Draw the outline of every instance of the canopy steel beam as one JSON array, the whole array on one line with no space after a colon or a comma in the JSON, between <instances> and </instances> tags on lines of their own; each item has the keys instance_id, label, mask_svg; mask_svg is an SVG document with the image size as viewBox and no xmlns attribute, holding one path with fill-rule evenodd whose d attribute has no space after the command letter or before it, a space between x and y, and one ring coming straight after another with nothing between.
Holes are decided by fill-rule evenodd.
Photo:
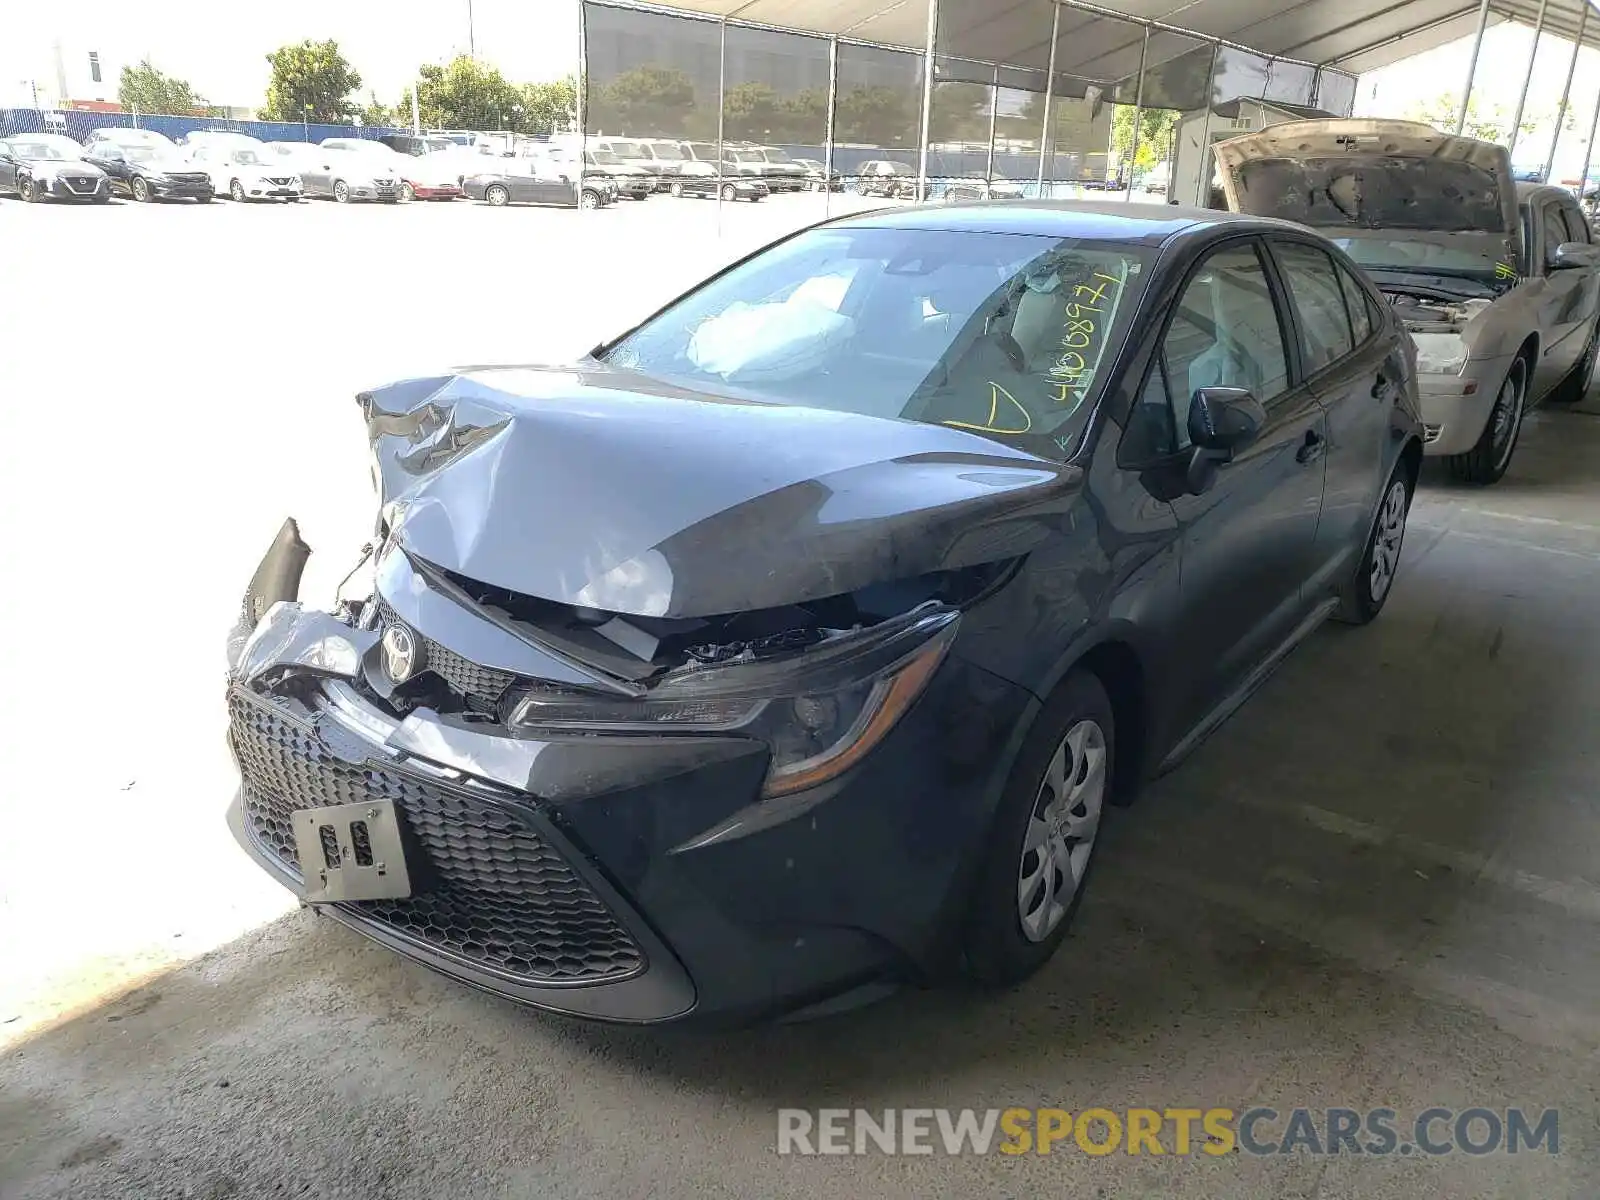
<instances>
[{"instance_id":1,"label":"canopy steel beam","mask_svg":"<svg viewBox=\"0 0 1600 1200\"><path fill-rule=\"evenodd\" d=\"M1559 105L1548 156L1544 167L1543 178L1545 182L1549 182L1553 169L1562 126L1565 120L1570 96L1570 92L1590 10L1586 1L1581 15L1577 38L1574 42L1568 70Z\"/></svg>"},{"instance_id":2,"label":"canopy steel beam","mask_svg":"<svg viewBox=\"0 0 1600 1200\"><path fill-rule=\"evenodd\" d=\"M1468 113L1468 108L1475 79L1475 73L1487 24L1490 7L1490 0L1480 0L1477 26L1459 106L1455 132L1458 137L1463 133Z\"/></svg>"},{"instance_id":3,"label":"canopy steel beam","mask_svg":"<svg viewBox=\"0 0 1600 1200\"><path fill-rule=\"evenodd\" d=\"M1526 70L1516 106L1508 137L1508 153L1513 153L1518 139L1527 96L1535 66L1540 39L1543 31L1548 4L1548 0L1540 0L1535 26L1532 46L1529 53Z\"/></svg>"}]
</instances>

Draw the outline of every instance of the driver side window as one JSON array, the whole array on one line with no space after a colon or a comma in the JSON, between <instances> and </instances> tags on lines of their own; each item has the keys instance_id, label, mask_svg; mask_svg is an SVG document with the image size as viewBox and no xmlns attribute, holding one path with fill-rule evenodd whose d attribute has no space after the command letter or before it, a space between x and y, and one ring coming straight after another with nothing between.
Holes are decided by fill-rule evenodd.
<instances>
[{"instance_id":1,"label":"driver side window","mask_svg":"<svg viewBox=\"0 0 1600 1200\"><path fill-rule=\"evenodd\" d=\"M1186 285L1141 393L1132 425L1136 457L1149 458L1186 449L1190 444L1187 424L1190 404L1197 389L1214 386L1243 387L1267 406L1288 390L1287 354L1278 312L1262 261L1253 243L1221 248L1204 261Z\"/></svg>"}]
</instances>

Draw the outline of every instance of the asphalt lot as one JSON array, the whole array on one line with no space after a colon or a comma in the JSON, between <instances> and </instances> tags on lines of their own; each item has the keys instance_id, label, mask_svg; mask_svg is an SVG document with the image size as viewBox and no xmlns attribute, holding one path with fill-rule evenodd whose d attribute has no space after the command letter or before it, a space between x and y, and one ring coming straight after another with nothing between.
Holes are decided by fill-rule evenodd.
<instances>
[{"instance_id":1,"label":"asphalt lot","mask_svg":"<svg viewBox=\"0 0 1600 1200\"><path fill-rule=\"evenodd\" d=\"M908 1196L1558 1197L1600 1190L1600 672L1600 408L1530 417L1512 474L1496 489L1470 493L1427 476L1392 604L1371 630L1319 632L1193 760L1111 825L1075 934L1043 975L1011 995L913 994L826 1022L718 1036L589 1028L528 1013L429 975L302 911L235 848L221 821L233 776L223 743L222 642L243 584L285 513L295 514L315 551L305 594L328 594L371 526L366 448L352 396L363 386L460 364L560 358L626 326L701 274L822 212L821 195L730 206L662 198L593 213L470 205L60 208L0 201L0 370L12 446L0 475L12 567L0 595L8 779L0 856L0 1197ZM778 1107L1162 1106L1559 1107L1560 1155L1366 1159L1036 1156L777 1158Z\"/></svg>"}]
</instances>

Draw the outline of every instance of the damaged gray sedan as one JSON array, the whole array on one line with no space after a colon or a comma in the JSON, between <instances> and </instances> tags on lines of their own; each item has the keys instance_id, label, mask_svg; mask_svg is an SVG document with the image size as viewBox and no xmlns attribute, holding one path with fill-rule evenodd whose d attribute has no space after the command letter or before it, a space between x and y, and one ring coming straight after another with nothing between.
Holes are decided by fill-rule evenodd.
<instances>
[{"instance_id":1,"label":"damaged gray sedan","mask_svg":"<svg viewBox=\"0 0 1600 1200\"><path fill-rule=\"evenodd\" d=\"M1416 342L1428 455L1446 458L1458 479L1485 485L1501 479L1512 460L1525 410L1543 399L1574 403L1587 393L1600 349L1600 250L1576 198L1563 188L1516 182L1507 150L1492 143L1444 134L1429 125L1406 121L1350 119L1291 122L1218 144L1215 151L1230 209L1300 222L1329 237L1349 253L1382 289Z\"/></svg>"},{"instance_id":2,"label":"damaged gray sedan","mask_svg":"<svg viewBox=\"0 0 1600 1200\"><path fill-rule=\"evenodd\" d=\"M241 778L229 820L242 847L308 904L409 957L473 985L551 1011L625 1023L815 1014L960 972L995 985L1023 980L1056 953L1080 904L1104 811L1200 742L1326 616L1370 622L1391 593L1421 451L1411 346L1378 295L1328 243L1285 223L1162 207L1011 202L862 214L801 232L730 268L569 368L488 367L395 383L359 397L374 460L378 515L366 556L326 612L299 601L307 548L288 522L251 581L230 648L230 740ZM1338 363L1348 389L1317 390L1298 333L1309 317L1276 271L1326 273L1364 313L1361 338Z\"/></svg>"}]
</instances>

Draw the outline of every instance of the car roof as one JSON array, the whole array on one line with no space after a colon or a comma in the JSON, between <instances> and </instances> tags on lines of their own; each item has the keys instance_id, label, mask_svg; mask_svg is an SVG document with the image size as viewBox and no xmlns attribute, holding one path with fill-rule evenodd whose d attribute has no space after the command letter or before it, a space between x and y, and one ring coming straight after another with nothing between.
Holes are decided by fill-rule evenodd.
<instances>
[{"instance_id":1,"label":"car roof","mask_svg":"<svg viewBox=\"0 0 1600 1200\"><path fill-rule=\"evenodd\" d=\"M1178 234L1218 226L1288 230L1303 233L1307 230L1294 223L1196 207L1111 200L1099 201L1037 200L953 203L922 207L883 209L836 219L831 226L1009 233L1160 244Z\"/></svg>"}]
</instances>

